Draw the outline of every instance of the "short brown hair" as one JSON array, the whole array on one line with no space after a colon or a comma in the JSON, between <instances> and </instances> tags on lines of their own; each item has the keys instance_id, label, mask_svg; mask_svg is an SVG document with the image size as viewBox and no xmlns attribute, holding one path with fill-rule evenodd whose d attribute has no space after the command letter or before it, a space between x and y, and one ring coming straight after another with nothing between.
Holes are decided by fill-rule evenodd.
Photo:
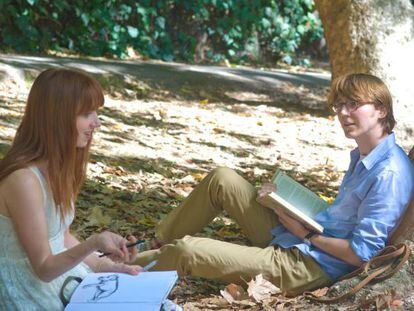
<instances>
[{"instance_id":1,"label":"short brown hair","mask_svg":"<svg viewBox=\"0 0 414 311\"><path fill-rule=\"evenodd\" d=\"M375 107L386 110L386 116L380 120L385 132L390 133L394 127L396 122L393 113L392 97L387 87L383 81L374 75L362 73L354 73L341 76L337 78L332 82L328 102L328 106L332 109L336 101L341 97L358 102L367 101L374 103Z\"/></svg>"}]
</instances>

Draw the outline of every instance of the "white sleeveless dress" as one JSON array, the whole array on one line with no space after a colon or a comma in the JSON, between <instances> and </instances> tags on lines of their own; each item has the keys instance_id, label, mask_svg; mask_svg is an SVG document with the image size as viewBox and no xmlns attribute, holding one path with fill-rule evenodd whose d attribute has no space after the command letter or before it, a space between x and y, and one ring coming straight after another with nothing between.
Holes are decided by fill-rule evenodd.
<instances>
[{"instance_id":1,"label":"white sleeveless dress","mask_svg":"<svg viewBox=\"0 0 414 311\"><path fill-rule=\"evenodd\" d=\"M0 310L23 310L27 311L36 310L63 310L63 306L59 297L59 292L63 282L69 276L75 276L84 277L91 271L84 263L80 264L59 277L48 283L41 281L35 274L25 253L20 244L13 227L11 220L7 217L0 215ZM43 192L44 200L44 208L48 225L48 230L49 242L52 253L56 254L65 250L64 243L64 233L72 222L74 216L66 217L65 221L61 223L60 218L60 214L56 211L54 202L50 194L45 180L39 170L35 167L29 167L39 180Z\"/></svg>"}]
</instances>

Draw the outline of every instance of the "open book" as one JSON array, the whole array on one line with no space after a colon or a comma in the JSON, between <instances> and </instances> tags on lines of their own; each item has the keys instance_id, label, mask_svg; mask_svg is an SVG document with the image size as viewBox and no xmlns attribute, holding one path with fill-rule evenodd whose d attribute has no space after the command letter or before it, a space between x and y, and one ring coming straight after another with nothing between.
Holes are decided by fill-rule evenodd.
<instances>
[{"instance_id":1,"label":"open book","mask_svg":"<svg viewBox=\"0 0 414 311\"><path fill-rule=\"evenodd\" d=\"M277 170L272 179L272 183L276 185L277 190L263 197L256 199L259 203L269 208L273 209L276 207L282 208L287 213L294 218L301 222L310 229L321 234L323 231L323 226L316 222L313 218L319 212L327 208L328 203L326 202L310 190L300 184L280 170Z\"/></svg>"},{"instance_id":2,"label":"open book","mask_svg":"<svg viewBox=\"0 0 414 311\"><path fill-rule=\"evenodd\" d=\"M135 276L118 273L89 273L76 289L72 296L68 305L66 306L65 311L84 311L122 310L159 311L162 305L178 278L176 271L154 271L150 272L142 272Z\"/></svg>"}]
</instances>

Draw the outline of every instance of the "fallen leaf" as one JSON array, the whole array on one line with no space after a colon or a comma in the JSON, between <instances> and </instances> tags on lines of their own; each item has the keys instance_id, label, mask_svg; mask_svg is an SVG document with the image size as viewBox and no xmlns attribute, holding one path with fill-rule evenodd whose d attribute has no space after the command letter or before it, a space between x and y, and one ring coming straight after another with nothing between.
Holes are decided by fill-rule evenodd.
<instances>
[{"instance_id":1,"label":"fallen leaf","mask_svg":"<svg viewBox=\"0 0 414 311\"><path fill-rule=\"evenodd\" d=\"M122 124L117 123L112 126L112 128L116 130L121 130L123 128Z\"/></svg>"},{"instance_id":2,"label":"fallen leaf","mask_svg":"<svg viewBox=\"0 0 414 311\"><path fill-rule=\"evenodd\" d=\"M376 309L379 310L389 309L394 298L396 294L395 290L386 290L385 292L377 296L375 301Z\"/></svg>"},{"instance_id":3,"label":"fallen leaf","mask_svg":"<svg viewBox=\"0 0 414 311\"><path fill-rule=\"evenodd\" d=\"M326 295L329 289L328 287L323 287L325 288L321 288L316 290L310 293L312 294L316 297L321 297Z\"/></svg>"},{"instance_id":4,"label":"fallen leaf","mask_svg":"<svg viewBox=\"0 0 414 311\"><path fill-rule=\"evenodd\" d=\"M333 197L328 197L322 194L319 194L319 197L323 199L323 200L329 204L333 203L334 199Z\"/></svg>"},{"instance_id":5,"label":"fallen leaf","mask_svg":"<svg viewBox=\"0 0 414 311\"><path fill-rule=\"evenodd\" d=\"M239 285L237 285L232 283L228 285L227 285L224 290L220 290L220 294L231 304L236 300L243 300L247 298L248 298L247 292Z\"/></svg>"},{"instance_id":6,"label":"fallen leaf","mask_svg":"<svg viewBox=\"0 0 414 311\"><path fill-rule=\"evenodd\" d=\"M200 181L206 177L207 175L207 173L191 173L191 174L196 181Z\"/></svg>"},{"instance_id":7,"label":"fallen leaf","mask_svg":"<svg viewBox=\"0 0 414 311\"><path fill-rule=\"evenodd\" d=\"M248 286L247 292L248 292L249 297L253 297L255 301L259 302L267 298L268 298L273 294L279 293L280 289L270 282L263 278L262 274L259 274L249 282L247 282Z\"/></svg>"},{"instance_id":8,"label":"fallen leaf","mask_svg":"<svg viewBox=\"0 0 414 311\"><path fill-rule=\"evenodd\" d=\"M220 290L220 293L226 301L230 304L232 304L235 300L229 292L225 290Z\"/></svg>"},{"instance_id":9,"label":"fallen leaf","mask_svg":"<svg viewBox=\"0 0 414 311\"><path fill-rule=\"evenodd\" d=\"M403 305L403 301L399 299L396 299L392 301L391 304L393 306L401 306Z\"/></svg>"},{"instance_id":10,"label":"fallen leaf","mask_svg":"<svg viewBox=\"0 0 414 311\"><path fill-rule=\"evenodd\" d=\"M108 227L111 222L111 217L107 215L103 215L103 212L101 208L97 206L94 206L91 211L89 219L88 225L97 225L103 227Z\"/></svg>"}]
</instances>

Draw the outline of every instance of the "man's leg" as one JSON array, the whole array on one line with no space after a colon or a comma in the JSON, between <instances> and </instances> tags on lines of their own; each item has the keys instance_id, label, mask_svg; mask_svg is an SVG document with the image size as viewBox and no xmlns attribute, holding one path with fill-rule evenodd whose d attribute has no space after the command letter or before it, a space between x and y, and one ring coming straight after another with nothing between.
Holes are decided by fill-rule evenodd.
<instances>
[{"instance_id":1,"label":"man's leg","mask_svg":"<svg viewBox=\"0 0 414 311\"><path fill-rule=\"evenodd\" d=\"M278 218L274 212L256 202L257 190L234 171L225 167L215 169L193 190L187 198L162 221L157 230L157 238L163 242L168 243L175 239L179 239L186 235L192 235L198 232L224 210L238 223L247 237L253 245L261 247L267 246L271 239L270 230L278 224Z\"/></svg>"},{"instance_id":2,"label":"man's leg","mask_svg":"<svg viewBox=\"0 0 414 311\"><path fill-rule=\"evenodd\" d=\"M242 279L249 281L253 277L261 273L268 280L290 295L294 295L304 291L329 285L331 281L312 258L302 255L298 249L283 249L271 247L266 248L243 246L231 243L205 238L199 238L187 236L170 244L165 245L159 249L140 253L135 263L143 266L153 260L158 260L154 270L177 270L180 276L187 276L187 275L220 280L227 283L244 283Z\"/></svg>"}]
</instances>

